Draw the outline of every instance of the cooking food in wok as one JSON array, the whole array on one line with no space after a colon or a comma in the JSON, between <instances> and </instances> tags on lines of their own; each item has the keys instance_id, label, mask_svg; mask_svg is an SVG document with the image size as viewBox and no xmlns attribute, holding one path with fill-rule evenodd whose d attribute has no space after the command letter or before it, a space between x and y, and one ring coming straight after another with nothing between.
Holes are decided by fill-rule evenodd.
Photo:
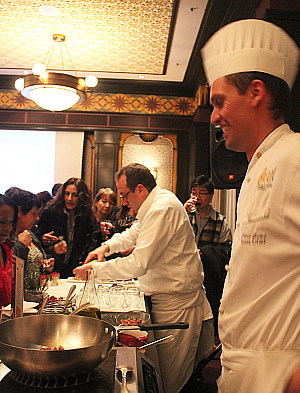
<instances>
[{"instance_id":1,"label":"cooking food in wok","mask_svg":"<svg viewBox=\"0 0 300 393\"><path fill-rule=\"evenodd\" d=\"M27 316L6 321L0 324L0 358L4 364L12 370L27 375L49 378L58 378L81 374L94 369L105 359L116 341L117 329L112 325L102 320L81 316L74 316L58 314ZM173 323L141 325L137 326L123 326L122 330L127 328L145 331L150 330L179 329L186 329L190 326L184 322L177 322ZM52 350L61 346L64 350Z\"/></svg>"},{"instance_id":2,"label":"cooking food in wok","mask_svg":"<svg viewBox=\"0 0 300 393\"><path fill-rule=\"evenodd\" d=\"M108 355L115 341L116 331L114 327L105 321L79 316L57 315L36 315L8 320L0 325L0 358L7 367L22 374L49 378L54 377L58 378L72 374L82 374L83 372L90 371L99 365ZM63 347L65 349L59 351L49 350L45 350L45 348Z\"/></svg>"}]
</instances>

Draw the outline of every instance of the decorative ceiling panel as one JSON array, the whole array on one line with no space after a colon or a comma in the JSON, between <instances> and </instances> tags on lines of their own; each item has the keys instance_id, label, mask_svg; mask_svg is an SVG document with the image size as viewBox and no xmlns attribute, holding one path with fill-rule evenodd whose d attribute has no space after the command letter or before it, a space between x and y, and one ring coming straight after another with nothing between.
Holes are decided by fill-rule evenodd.
<instances>
[{"instance_id":1,"label":"decorative ceiling panel","mask_svg":"<svg viewBox=\"0 0 300 393\"><path fill-rule=\"evenodd\" d=\"M0 0L1 14L0 46L1 50L0 69L30 69L35 62L43 62L46 55L53 42L52 37L55 33L64 34L66 38L66 45L76 70L87 72L105 72L151 74L160 75L164 73L175 4L175 0L80 0L38 0ZM56 43L48 68L53 69L62 69L61 56ZM58 16L43 15L38 8L44 5L56 6L60 12ZM73 66L63 49L65 70L72 70Z\"/></svg>"}]
</instances>

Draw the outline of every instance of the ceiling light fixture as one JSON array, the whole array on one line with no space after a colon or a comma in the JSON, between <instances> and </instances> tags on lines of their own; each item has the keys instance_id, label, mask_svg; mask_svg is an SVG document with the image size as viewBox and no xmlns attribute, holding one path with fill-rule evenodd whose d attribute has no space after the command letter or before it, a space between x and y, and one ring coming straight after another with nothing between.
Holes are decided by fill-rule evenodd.
<instances>
[{"instance_id":1,"label":"ceiling light fixture","mask_svg":"<svg viewBox=\"0 0 300 393\"><path fill-rule=\"evenodd\" d=\"M27 75L23 78L18 78L15 82L15 88L21 92L23 96L34 101L39 106L44 109L52 111L62 111L70 108L77 103L84 101L86 98L87 89L96 86L98 82L97 78L92 75L87 76L85 79L77 77L77 75L71 58L65 43L65 36L61 34L54 34L53 37L54 42L46 55L44 62L35 64L32 69L32 74ZM62 62L62 71L64 71L63 54L62 45L63 43L71 62L75 75L73 75L57 72L48 72L47 69L54 49L54 45L58 43L61 45L60 51ZM44 64L46 61L49 54L47 65Z\"/></svg>"},{"instance_id":2,"label":"ceiling light fixture","mask_svg":"<svg viewBox=\"0 0 300 393\"><path fill-rule=\"evenodd\" d=\"M38 8L39 12L42 14L46 16L56 16L60 14L60 10L57 7L49 5L43 5L39 7Z\"/></svg>"}]
</instances>

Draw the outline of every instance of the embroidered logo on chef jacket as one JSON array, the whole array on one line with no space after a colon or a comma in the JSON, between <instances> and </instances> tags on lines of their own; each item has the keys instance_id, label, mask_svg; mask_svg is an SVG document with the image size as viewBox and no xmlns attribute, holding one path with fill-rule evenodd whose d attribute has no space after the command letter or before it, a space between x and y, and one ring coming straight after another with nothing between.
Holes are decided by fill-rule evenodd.
<instances>
[{"instance_id":1,"label":"embroidered logo on chef jacket","mask_svg":"<svg viewBox=\"0 0 300 393\"><path fill-rule=\"evenodd\" d=\"M253 233L255 234L242 233L241 238L241 244L244 245L265 245L267 236L266 233Z\"/></svg>"},{"instance_id":2,"label":"embroidered logo on chef jacket","mask_svg":"<svg viewBox=\"0 0 300 393\"><path fill-rule=\"evenodd\" d=\"M266 166L258 179L257 186L258 190L260 190L264 191L269 188L272 188L274 179L274 174L275 176L276 169L268 169Z\"/></svg>"}]
</instances>

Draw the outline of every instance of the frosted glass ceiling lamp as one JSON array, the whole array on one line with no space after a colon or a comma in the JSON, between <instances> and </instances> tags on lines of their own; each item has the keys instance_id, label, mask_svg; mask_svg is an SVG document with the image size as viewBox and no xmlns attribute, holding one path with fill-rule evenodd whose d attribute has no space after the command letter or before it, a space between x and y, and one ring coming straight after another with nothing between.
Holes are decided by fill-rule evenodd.
<instances>
[{"instance_id":1,"label":"frosted glass ceiling lamp","mask_svg":"<svg viewBox=\"0 0 300 393\"><path fill-rule=\"evenodd\" d=\"M43 75L35 75L31 74L24 77L24 87L21 92L27 98L31 99L39 106L44 109L52 111L60 111L68 109L77 103L83 101L86 97L86 86L84 80L71 75L59 73L50 72Z\"/></svg>"},{"instance_id":2,"label":"frosted glass ceiling lamp","mask_svg":"<svg viewBox=\"0 0 300 393\"><path fill-rule=\"evenodd\" d=\"M15 85L16 89L21 91L22 95L29 99L33 100L37 105L44 109L52 111L60 111L68 109L77 103L81 102L86 98L86 94L88 87L95 87L98 82L97 78L91 75L85 79L73 75L56 72L47 72L45 64L38 63L33 66L32 73L16 80ZM58 34L53 35L53 40L60 43L65 41L65 36ZM49 64L53 48L52 49L48 63Z\"/></svg>"}]
</instances>

